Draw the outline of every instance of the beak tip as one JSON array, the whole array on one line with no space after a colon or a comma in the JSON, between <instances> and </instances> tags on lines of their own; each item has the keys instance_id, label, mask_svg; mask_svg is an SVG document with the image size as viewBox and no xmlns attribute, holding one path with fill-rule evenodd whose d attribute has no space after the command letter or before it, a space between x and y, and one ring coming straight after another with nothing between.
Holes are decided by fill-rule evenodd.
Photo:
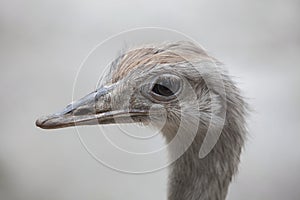
<instances>
[{"instance_id":1,"label":"beak tip","mask_svg":"<svg viewBox=\"0 0 300 200\"><path fill-rule=\"evenodd\" d=\"M43 128L43 125L46 120L46 117L43 116L43 117L38 118L35 123L36 126L42 128Z\"/></svg>"},{"instance_id":2,"label":"beak tip","mask_svg":"<svg viewBox=\"0 0 300 200\"><path fill-rule=\"evenodd\" d=\"M52 115L50 116L43 116L37 119L35 123L36 126L43 129L47 129L51 128L51 119L53 119Z\"/></svg>"}]
</instances>

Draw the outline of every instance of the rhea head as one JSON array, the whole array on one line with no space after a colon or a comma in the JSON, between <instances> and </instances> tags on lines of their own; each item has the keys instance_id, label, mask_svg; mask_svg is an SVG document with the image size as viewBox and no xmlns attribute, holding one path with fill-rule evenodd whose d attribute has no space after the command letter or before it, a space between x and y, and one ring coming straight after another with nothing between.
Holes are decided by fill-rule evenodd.
<instances>
[{"instance_id":1,"label":"rhea head","mask_svg":"<svg viewBox=\"0 0 300 200\"><path fill-rule=\"evenodd\" d=\"M216 78L218 72L217 61L213 58L208 56L205 51L189 42L181 42L173 44L169 44L156 47L146 47L133 49L121 55L112 63L110 71L106 76L104 84L99 88L77 101L68 105L63 111L37 119L36 125L42 128L49 129L61 128L78 125L112 124L117 123L131 123L140 122L144 124L151 122L152 125L157 125L160 129L163 121L166 127L164 128L177 126L183 119L190 118L190 124L194 119L206 124L211 115L212 95L217 91L217 87L222 87L217 82L210 88L207 86L209 79ZM215 94L221 97L225 94Z\"/></svg>"},{"instance_id":2,"label":"rhea head","mask_svg":"<svg viewBox=\"0 0 300 200\"><path fill-rule=\"evenodd\" d=\"M176 144L169 151L171 155L177 154L177 150L183 147L186 151L173 165L169 183L169 199L175 200L184 199L203 199L218 200L225 199L229 183L233 175L236 171L241 149L244 143L246 106L238 88L224 69L221 63L209 55L201 48L189 42L178 42L131 49L119 56L112 64L103 84L97 89L86 96L69 105L60 112L40 118L36 121L36 125L45 129L53 129L74 126L103 124L136 123L150 124L155 127L159 128L169 142L179 133ZM212 124L212 140L218 140L211 152L204 159L199 159L198 154L200 147L204 144L206 133ZM214 134L220 130L219 138Z\"/></svg>"}]
</instances>

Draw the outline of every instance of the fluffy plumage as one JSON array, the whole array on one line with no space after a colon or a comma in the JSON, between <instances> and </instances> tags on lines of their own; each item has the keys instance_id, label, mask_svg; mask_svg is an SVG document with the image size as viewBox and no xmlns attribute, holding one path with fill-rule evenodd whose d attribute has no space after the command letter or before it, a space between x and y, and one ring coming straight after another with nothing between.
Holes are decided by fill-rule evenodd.
<instances>
[{"instance_id":1,"label":"fluffy plumage","mask_svg":"<svg viewBox=\"0 0 300 200\"><path fill-rule=\"evenodd\" d=\"M170 160L174 161L170 167L168 194L168 200L225 200L229 184L238 167L239 159L246 135L246 123L247 105L238 88L221 63L209 55L201 48L190 42L178 42L147 46L127 50L113 62L102 87L76 102L69 105L61 112L38 119L36 124L40 127L49 129L80 125L124 123L141 122L148 125L151 119L151 125L160 129L168 144Z\"/></svg>"},{"instance_id":2,"label":"fluffy plumage","mask_svg":"<svg viewBox=\"0 0 300 200\"><path fill-rule=\"evenodd\" d=\"M116 82L122 80L127 80L133 82L138 82L151 74L156 74L174 72L183 76L188 82L194 91L197 99L183 97L180 101L180 106L172 104L166 105L167 115L167 121L162 130L167 142L171 142L177 134L176 145L172 145L169 150L171 159L178 156L178 149L186 149L182 156L173 163L171 167L169 179L169 200L221 200L225 199L230 181L237 170L241 151L244 144L246 134L245 119L247 112L247 106L239 90L220 62L210 56L201 48L189 42L178 42L180 43L165 44L157 46L139 48L128 51L119 57L112 67L112 82ZM213 123L217 124L223 122L215 117L215 121L211 122L212 114L212 108L218 109L226 109L226 114L223 128L220 136L216 144L206 157L199 159L199 151L207 132L209 123ZM197 126L197 133L192 133L191 129ZM183 130L182 133L178 133L180 123ZM131 102L132 107L136 103L140 106L138 102ZM220 88L220 80L222 83L224 88ZM162 119L158 116L158 123ZM194 138L193 142L188 138Z\"/></svg>"}]
</instances>

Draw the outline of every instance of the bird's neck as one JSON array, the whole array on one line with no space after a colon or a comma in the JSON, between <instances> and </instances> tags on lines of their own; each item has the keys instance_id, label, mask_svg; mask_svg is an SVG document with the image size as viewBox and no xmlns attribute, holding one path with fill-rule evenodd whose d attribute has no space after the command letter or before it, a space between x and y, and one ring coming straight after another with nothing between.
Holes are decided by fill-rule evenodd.
<instances>
[{"instance_id":1,"label":"bird's neck","mask_svg":"<svg viewBox=\"0 0 300 200\"><path fill-rule=\"evenodd\" d=\"M226 198L228 187L235 172L239 161L240 150L240 146L233 147L225 143L224 140L229 142L227 137L221 135L219 140L211 152L205 157L201 159L199 157L199 150L203 139L197 134L196 138L188 148L171 166L169 178L168 200L223 200ZM175 160L178 153L178 146L171 146L169 150L170 158Z\"/></svg>"}]
</instances>

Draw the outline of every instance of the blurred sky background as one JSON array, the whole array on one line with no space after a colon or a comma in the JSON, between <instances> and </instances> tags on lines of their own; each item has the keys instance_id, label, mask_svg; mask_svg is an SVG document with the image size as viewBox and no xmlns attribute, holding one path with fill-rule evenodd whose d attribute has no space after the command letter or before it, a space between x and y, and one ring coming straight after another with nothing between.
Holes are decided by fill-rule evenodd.
<instances>
[{"instance_id":1,"label":"blurred sky background","mask_svg":"<svg viewBox=\"0 0 300 200\"><path fill-rule=\"evenodd\" d=\"M74 128L46 131L36 128L34 123L37 117L61 109L71 101L73 83L79 66L90 50L97 44L112 35L133 28L147 26L157 26L174 29L185 33L195 39L226 65L231 74L235 76L251 105L255 109L249 121L250 136L242 156L239 173L231 184L228 199L258 200L262 199L283 200L298 200L300 195L300 105L300 68L299 64L300 52L300 0L228 0L218 1L214 0L198 1L137 1L55 0L49 1L27 0L0 0L0 111L0 200L75 200L86 199L90 200L109 199L113 200L126 199L137 200L166 199L167 169L153 173L140 175L132 175L117 172L99 164L81 146ZM96 129L91 127L82 129L87 135ZM110 156L109 150L103 148L103 152ZM87 82L92 81L86 76Z\"/></svg>"}]
</instances>

